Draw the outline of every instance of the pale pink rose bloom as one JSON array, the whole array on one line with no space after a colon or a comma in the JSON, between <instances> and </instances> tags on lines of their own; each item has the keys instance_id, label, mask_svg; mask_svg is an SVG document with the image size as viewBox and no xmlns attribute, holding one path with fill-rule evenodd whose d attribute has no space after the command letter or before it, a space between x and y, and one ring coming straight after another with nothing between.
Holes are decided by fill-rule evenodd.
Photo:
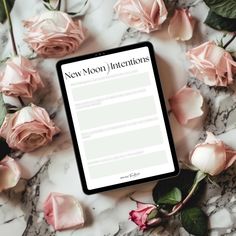
<instances>
[{"instance_id":1,"label":"pale pink rose bloom","mask_svg":"<svg viewBox=\"0 0 236 236\"><path fill-rule=\"evenodd\" d=\"M193 65L190 70L191 74L208 85L211 86L225 86L229 85L233 83L233 77L236 72L236 63L233 59L229 52L218 46L213 42L207 42L197 47L192 49L187 52L187 57L189 58Z\"/></svg>"},{"instance_id":2,"label":"pale pink rose bloom","mask_svg":"<svg viewBox=\"0 0 236 236\"><path fill-rule=\"evenodd\" d=\"M187 9L176 9L173 16L170 21L168 28L168 32L171 37L177 40L186 41L191 39L192 38L194 29L195 21L189 12L189 10Z\"/></svg>"},{"instance_id":3,"label":"pale pink rose bloom","mask_svg":"<svg viewBox=\"0 0 236 236\"><path fill-rule=\"evenodd\" d=\"M44 57L49 57L56 58L63 57L69 54L76 52L85 38L84 32L84 28L82 26L82 21L78 20L73 21L69 15L65 13L58 11L47 11L40 15L26 21L24 21L24 25L28 30L25 41L31 46L36 53Z\"/></svg>"},{"instance_id":4,"label":"pale pink rose bloom","mask_svg":"<svg viewBox=\"0 0 236 236\"><path fill-rule=\"evenodd\" d=\"M7 156L2 160L0 162L0 192L2 192L4 190L14 187L18 182L20 178L21 174L20 168L15 160Z\"/></svg>"},{"instance_id":5,"label":"pale pink rose bloom","mask_svg":"<svg viewBox=\"0 0 236 236\"><path fill-rule=\"evenodd\" d=\"M67 195L59 193L50 193L48 197L44 203L44 215L46 220L48 224L52 225L55 230L60 230L58 231L69 229L74 229L78 228L83 227L84 223L84 215L83 210L80 204L77 199L70 195Z\"/></svg>"},{"instance_id":6,"label":"pale pink rose bloom","mask_svg":"<svg viewBox=\"0 0 236 236\"><path fill-rule=\"evenodd\" d=\"M185 124L190 120L197 117L201 116L203 113L202 109L201 109L203 105L203 98L199 91L185 86L181 89L173 96L169 99L169 102L171 110L180 124L184 125Z\"/></svg>"},{"instance_id":7,"label":"pale pink rose bloom","mask_svg":"<svg viewBox=\"0 0 236 236\"><path fill-rule=\"evenodd\" d=\"M26 98L32 98L33 93L39 88L44 86L43 85L43 84L40 77L38 73L33 66L31 62L26 58L21 56L17 56L10 59L6 62L6 66L4 71L5 72L0 74L0 92L3 92L5 95L10 96L18 96Z\"/></svg>"},{"instance_id":8,"label":"pale pink rose bloom","mask_svg":"<svg viewBox=\"0 0 236 236\"><path fill-rule=\"evenodd\" d=\"M160 29L161 24L166 20L168 12L164 3L163 0L118 0L114 6L114 9L118 16L121 21L122 21L129 26L135 28L140 31L144 32L149 33L152 31Z\"/></svg>"},{"instance_id":9,"label":"pale pink rose bloom","mask_svg":"<svg viewBox=\"0 0 236 236\"><path fill-rule=\"evenodd\" d=\"M235 151L226 145L220 140L216 139L216 138L211 132L207 132L207 137L205 141L205 142L196 145L194 149L190 155L190 163L195 167L205 173L209 174L213 176L217 175L228 168L235 162L236 158L236 151Z\"/></svg>"},{"instance_id":10,"label":"pale pink rose bloom","mask_svg":"<svg viewBox=\"0 0 236 236\"><path fill-rule=\"evenodd\" d=\"M25 107L18 111L13 114L8 114L5 119L0 129L0 136L6 139L6 141L11 148L20 150L24 152L29 152L34 150L42 146L47 144L52 141L53 136L59 132L59 130L51 120L46 110L40 107L33 105Z\"/></svg>"}]
</instances>

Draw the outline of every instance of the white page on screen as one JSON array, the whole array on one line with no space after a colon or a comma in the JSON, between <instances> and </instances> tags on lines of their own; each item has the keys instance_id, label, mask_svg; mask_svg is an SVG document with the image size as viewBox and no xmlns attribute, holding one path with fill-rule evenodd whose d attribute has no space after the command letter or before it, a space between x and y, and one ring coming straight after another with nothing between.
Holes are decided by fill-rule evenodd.
<instances>
[{"instance_id":1,"label":"white page on screen","mask_svg":"<svg viewBox=\"0 0 236 236\"><path fill-rule=\"evenodd\" d=\"M174 166L158 93L148 47L142 47L130 50L65 64L61 67L75 130L77 138L86 181L89 190L130 181L172 172L174 171Z\"/></svg>"}]
</instances>

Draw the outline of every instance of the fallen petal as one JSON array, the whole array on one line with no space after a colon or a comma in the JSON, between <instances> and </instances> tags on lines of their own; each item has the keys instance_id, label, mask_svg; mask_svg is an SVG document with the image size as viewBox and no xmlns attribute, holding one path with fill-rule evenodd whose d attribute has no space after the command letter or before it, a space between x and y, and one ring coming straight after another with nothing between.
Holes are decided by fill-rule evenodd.
<instances>
[{"instance_id":1,"label":"fallen petal","mask_svg":"<svg viewBox=\"0 0 236 236\"><path fill-rule=\"evenodd\" d=\"M190 14L188 9L176 9L174 14L170 21L170 23L168 27L168 32L171 37L177 40L186 41L191 39L192 38L194 29L195 21Z\"/></svg>"},{"instance_id":2,"label":"fallen petal","mask_svg":"<svg viewBox=\"0 0 236 236\"><path fill-rule=\"evenodd\" d=\"M20 178L21 174L19 166L15 160L7 156L1 161L0 162L0 192L2 192L4 190L14 187L18 182Z\"/></svg>"},{"instance_id":3,"label":"fallen petal","mask_svg":"<svg viewBox=\"0 0 236 236\"><path fill-rule=\"evenodd\" d=\"M197 117L201 116L203 113L202 108L201 110L203 103L203 98L199 91L189 88L185 86L177 92L177 94L170 98L169 101L170 106L171 110L180 124L184 125L185 124L190 120Z\"/></svg>"},{"instance_id":4,"label":"fallen petal","mask_svg":"<svg viewBox=\"0 0 236 236\"><path fill-rule=\"evenodd\" d=\"M69 229L73 229L82 227L84 224L84 215L83 210L80 204L77 199L70 195L67 195L59 193L50 193L44 204L44 213L47 223L53 226L55 230L60 230L58 231Z\"/></svg>"}]
</instances>

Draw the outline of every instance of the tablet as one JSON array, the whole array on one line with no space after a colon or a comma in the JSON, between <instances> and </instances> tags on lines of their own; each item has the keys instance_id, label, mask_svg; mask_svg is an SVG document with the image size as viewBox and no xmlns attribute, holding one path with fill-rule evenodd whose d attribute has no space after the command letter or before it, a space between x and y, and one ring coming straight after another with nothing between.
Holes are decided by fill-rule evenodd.
<instances>
[{"instance_id":1,"label":"tablet","mask_svg":"<svg viewBox=\"0 0 236 236\"><path fill-rule=\"evenodd\" d=\"M90 194L168 177L178 174L178 165L163 95L152 44L148 42L143 42L137 44L122 47L63 60L57 63L57 69L72 139L83 190L86 194Z\"/></svg>"}]
</instances>

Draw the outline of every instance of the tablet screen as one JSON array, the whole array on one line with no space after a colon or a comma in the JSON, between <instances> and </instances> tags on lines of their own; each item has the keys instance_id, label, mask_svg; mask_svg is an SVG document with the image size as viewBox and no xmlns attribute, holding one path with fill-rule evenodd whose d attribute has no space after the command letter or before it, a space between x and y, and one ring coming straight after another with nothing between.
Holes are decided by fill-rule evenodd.
<instances>
[{"instance_id":1,"label":"tablet screen","mask_svg":"<svg viewBox=\"0 0 236 236\"><path fill-rule=\"evenodd\" d=\"M83 185L87 191L98 189L104 189L109 186L122 186L126 183L130 182L135 183L139 180L170 173L176 172L176 161L173 157L173 144L172 139L170 144L170 130L166 122L167 117L163 115L163 105L164 107L163 95L160 96L161 88L158 89L157 82L159 79L157 72L153 67L154 61L150 54L150 45L140 45L135 48L126 47L114 52L110 51L98 53L90 56L70 60L68 59L59 63L62 77L63 95L69 116L69 123L72 128L72 137L74 134L74 145L78 147L80 167L78 171L83 172Z\"/></svg>"}]
</instances>

